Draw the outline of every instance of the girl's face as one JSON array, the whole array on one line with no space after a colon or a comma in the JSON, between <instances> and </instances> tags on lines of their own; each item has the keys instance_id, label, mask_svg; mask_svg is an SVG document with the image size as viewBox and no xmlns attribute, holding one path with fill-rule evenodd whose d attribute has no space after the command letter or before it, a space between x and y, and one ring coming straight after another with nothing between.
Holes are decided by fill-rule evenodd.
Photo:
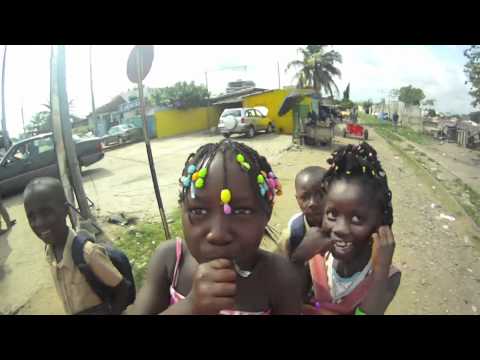
<instances>
[{"instance_id":1,"label":"girl's face","mask_svg":"<svg viewBox=\"0 0 480 360\"><path fill-rule=\"evenodd\" d=\"M195 198L191 199L191 193L187 194L182 206L182 220L184 233L188 248L196 260L200 263L208 262L214 259L220 258L235 259L238 264L250 264L255 258L269 218L262 208L259 199L252 188L249 176L240 167L231 153L227 151L225 163L228 180L228 187L231 191L232 197L230 204L232 211L230 215L225 215L220 199L221 190L225 188L223 153L217 153L210 166L203 189L195 189Z\"/></svg>"},{"instance_id":2,"label":"girl's face","mask_svg":"<svg viewBox=\"0 0 480 360\"><path fill-rule=\"evenodd\" d=\"M323 228L326 229L334 241L334 245L332 249L332 254L335 258L346 262L350 262L368 246L373 232L375 232L380 225L381 221L381 211L375 203L376 201L370 196L370 192L365 190L365 186L357 181L348 181L341 179L333 182L326 197L324 218L323 219Z\"/></svg>"}]
</instances>

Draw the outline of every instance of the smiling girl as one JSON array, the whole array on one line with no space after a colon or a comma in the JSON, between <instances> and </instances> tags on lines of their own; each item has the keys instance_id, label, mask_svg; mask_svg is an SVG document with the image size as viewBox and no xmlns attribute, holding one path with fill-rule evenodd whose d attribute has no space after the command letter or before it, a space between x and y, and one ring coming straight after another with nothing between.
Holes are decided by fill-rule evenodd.
<instances>
[{"instance_id":1,"label":"smiling girl","mask_svg":"<svg viewBox=\"0 0 480 360\"><path fill-rule=\"evenodd\" d=\"M386 175L378 160L376 151L368 144L364 142L358 145L348 145L333 153L333 157L327 161L331 165L323 179L323 188L327 192L322 227L316 229L316 237L311 236L305 239L292 255L292 259L297 262L309 261L309 278L313 292L310 305L305 305L303 313L311 314L383 314L394 297L400 283L401 273L392 263L395 244L391 226L393 222L393 212L391 202L391 192L388 186Z\"/></svg>"}]
</instances>

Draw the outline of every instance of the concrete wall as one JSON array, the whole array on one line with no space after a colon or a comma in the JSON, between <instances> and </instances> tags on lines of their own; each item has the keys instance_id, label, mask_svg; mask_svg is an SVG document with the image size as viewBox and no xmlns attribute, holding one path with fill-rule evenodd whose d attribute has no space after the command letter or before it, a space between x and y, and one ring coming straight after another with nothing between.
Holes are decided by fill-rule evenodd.
<instances>
[{"instance_id":1,"label":"concrete wall","mask_svg":"<svg viewBox=\"0 0 480 360\"><path fill-rule=\"evenodd\" d=\"M251 107L264 106L269 110L267 115L278 129L283 133L292 134L294 127L294 121L293 110L280 117L278 116L278 112L284 100L293 90L280 89L273 91L251 96L244 99L243 104L244 107ZM301 104L308 105L310 109L312 100L310 97L306 97Z\"/></svg>"},{"instance_id":2,"label":"concrete wall","mask_svg":"<svg viewBox=\"0 0 480 360\"><path fill-rule=\"evenodd\" d=\"M395 110L399 115L399 123L403 126L407 126L417 131L422 131L422 123L423 119L420 108L419 106L407 105L400 101L395 101L388 103L383 106L378 104L373 106L372 109L373 112L382 112L380 111L388 112L390 119Z\"/></svg>"},{"instance_id":3,"label":"concrete wall","mask_svg":"<svg viewBox=\"0 0 480 360\"><path fill-rule=\"evenodd\" d=\"M171 110L159 111L154 114L156 123L156 133L159 138L191 133L211 128L217 126L220 114L218 107L200 107L184 110Z\"/></svg>"}]
</instances>

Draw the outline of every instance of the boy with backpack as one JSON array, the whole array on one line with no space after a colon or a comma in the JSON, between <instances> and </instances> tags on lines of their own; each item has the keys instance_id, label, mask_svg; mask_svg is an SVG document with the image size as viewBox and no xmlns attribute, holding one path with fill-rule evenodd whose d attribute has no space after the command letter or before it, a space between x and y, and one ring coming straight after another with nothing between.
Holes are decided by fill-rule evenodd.
<instances>
[{"instance_id":1,"label":"boy with backpack","mask_svg":"<svg viewBox=\"0 0 480 360\"><path fill-rule=\"evenodd\" d=\"M24 205L28 221L33 231L45 244L46 258L52 273L56 289L62 301L67 314L121 314L135 299L135 287L130 265L127 258L121 251L95 243L89 236L82 233L78 234L68 227L66 220L68 205L61 182L54 178L44 177L32 180L27 186L24 192Z\"/></svg>"}]
</instances>

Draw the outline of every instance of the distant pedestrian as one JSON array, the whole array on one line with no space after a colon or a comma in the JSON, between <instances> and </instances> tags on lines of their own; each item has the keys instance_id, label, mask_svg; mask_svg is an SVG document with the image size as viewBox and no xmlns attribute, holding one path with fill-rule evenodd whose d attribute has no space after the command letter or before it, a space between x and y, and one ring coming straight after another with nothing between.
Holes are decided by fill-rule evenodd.
<instances>
[{"instance_id":1,"label":"distant pedestrian","mask_svg":"<svg viewBox=\"0 0 480 360\"><path fill-rule=\"evenodd\" d=\"M392 116L392 122L395 129L396 129L398 124L399 116L397 112L394 112Z\"/></svg>"},{"instance_id":2,"label":"distant pedestrian","mask_svg":"<svg viewBox=\"0 0 480 360\"><path fill-rule=\"evenodd\" d=\"M3 218L6 224L7 229L1 229L1 219L0 220L0 235L2 235L11 229L12 226L16 224L16 220L11 220L8 212L3 203L2 198L1 189L0 192L0 213L1 217L2 219Z\"/></svg>"}]
</instances>

